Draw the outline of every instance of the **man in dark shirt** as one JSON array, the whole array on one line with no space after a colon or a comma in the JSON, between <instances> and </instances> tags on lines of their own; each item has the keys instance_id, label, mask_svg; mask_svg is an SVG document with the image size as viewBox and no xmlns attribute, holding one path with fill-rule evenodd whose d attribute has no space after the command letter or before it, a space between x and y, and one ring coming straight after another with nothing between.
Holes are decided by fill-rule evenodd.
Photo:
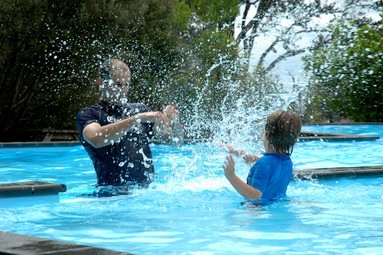
<instances>
[{"instance_id":1,"label":"man in dark shirt","mask_svg":"<svg viewBox=\"0 0 383 255\"><path fill-rule=\"evenodd\" d=\"M179 120L179 115L175 105L169 105L162 111L151 111L149 107L143 104L133 103L127 103L126 95L131 77L130 69L125 63L117 59L109 59L102 64L98 84L101 96L99 101L92 106L81 109L76 117L76 121L80 136L80 140L92 161L97 175L98 185L109 185L118 186L130 184L148 185L151 181L151 176L154 172L151 151L149 145L149 139L154 137L174 146L181 146L183 142L183 130Z\"/></svg>"}]
</instances>

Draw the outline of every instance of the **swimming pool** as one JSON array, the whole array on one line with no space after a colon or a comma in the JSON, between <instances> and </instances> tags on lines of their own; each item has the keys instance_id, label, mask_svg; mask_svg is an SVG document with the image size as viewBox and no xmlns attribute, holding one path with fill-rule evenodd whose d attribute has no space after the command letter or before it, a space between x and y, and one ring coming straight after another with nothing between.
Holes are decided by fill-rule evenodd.
<instances>
[{"instance_id":1,"label":"swimming pool","mask_svg":"<svg viewBox=\"0 0 383 255\"><path fill-rule=\"evenodd\" d=\"M0 230L71 242L138 254L324 254L382 254L383 246L383 176L364 178L345 178L309 181L296 180L291 183L288 190L289 201L275 203L271 205L254 208L240 205L243 200L231 187L224 177L221 169L226 153L213 143L209 144L188 144L179 149L161 145L152 145L157 177L148 189L135 189L128 195L109 197L94 197L95 174L90 161L81 146L25 147L0 147L0 177L2 182L10 182L35 180L67 184L68 191L60 194L60 202L40 203L31 205L23 204L0 208ZM327 126L305 126L303 130L312 131L379 135L381 139L368 141L330 142L313 141L298 143L293 154L296 169L323 167L383 165L383 125L349 125ZM237 173L244 179L249 168L237 160Z\"/></svg>"}]
</instances>

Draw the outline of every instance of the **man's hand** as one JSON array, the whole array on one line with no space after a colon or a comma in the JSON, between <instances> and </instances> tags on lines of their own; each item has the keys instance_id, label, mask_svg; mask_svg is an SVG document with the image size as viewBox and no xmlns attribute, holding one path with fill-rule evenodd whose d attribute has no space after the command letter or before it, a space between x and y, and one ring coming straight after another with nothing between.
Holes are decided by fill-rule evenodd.
<instances>
[{"instance_id":1,"label":"man's hand","mask_svg":"<svg viewBox=\"0 0 383 255\"><path fill-rule=\"evenodd\" d=\"M155 123L160 121L163 120L164 117L162 112L158 111L153 111L155 112L147 112L141 113L134 115L134 117L138 123Z\"/></svg>"},{"instance_id":2,"label":"man's hand","mask_svg":"<svg viewBox=\"0 0 383 255\"><path fill-rule=\"evenodd\" d=\"M157 138L167 143L172 146L179 147L183 145L184 139L184 135L183 128L180 122L179 113L175 105L171 104L172 105L167 105L161 113L160 117L156 121L153 129Z\"/></svg>"},{"instance_id":3,"label":"man's hand","mask_svg":"<svg viewBox=\"0 0 383 255\"><path fill-rule=\"evenodd\" d=\"M171 121L176 119L179 118L179 113L176 106L172 104L171 105L167 105L163 111L164 115L171 120Z\"/></svg>"}]
</instances>

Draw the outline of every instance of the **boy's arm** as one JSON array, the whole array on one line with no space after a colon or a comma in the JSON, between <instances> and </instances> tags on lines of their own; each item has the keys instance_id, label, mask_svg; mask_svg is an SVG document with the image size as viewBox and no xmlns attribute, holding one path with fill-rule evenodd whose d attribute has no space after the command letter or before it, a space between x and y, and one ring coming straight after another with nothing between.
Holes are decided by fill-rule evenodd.
<instances>
[{"instance_id":1,"label":"boy's arm","mask_svg":"<svg viewBox=\"0 0 383 255\"><path fill-rule=\"evenodd\" d=\"M241 149L235 148L234 147L230 145L226 145L226 147L230 153L234 155L242 158L247 164L251 165L255 163L258 159L259 158L257 155L248 153L245 151Z\"/></svg>"},{"instance_id":2,"label":"boy's arm","mask_svg":"<svg viewBox=\"0 0 383 255\"><path fill-rule=\"evenodd\" d=\"M225 176L231 184L237 191L240 194L247 200L256 200L260 198L261 198L262 194L259 190L247 184L240 179L235 173L235 165L233 157L229 154L226 159L225 165L223 165L224 172Z\"/></svg>"}]
</instances>

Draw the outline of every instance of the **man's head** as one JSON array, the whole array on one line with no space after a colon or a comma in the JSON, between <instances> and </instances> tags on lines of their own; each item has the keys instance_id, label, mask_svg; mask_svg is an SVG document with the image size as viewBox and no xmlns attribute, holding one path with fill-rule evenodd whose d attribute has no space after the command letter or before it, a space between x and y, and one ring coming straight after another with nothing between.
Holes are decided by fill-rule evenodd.
<instances>
[{"instance_id":1,"label":"man's head","mask_svg":"<svg viewBox=\"0 0 383 255\"><path fill-rule=\"evenodd\" d=\"M265 137L268 143L277 153L284 154L291 154L294 146L301 132L301 128L302 124L300 118L295 112L279 110L272 113L268 116L267 121L265 128Z\"/></svg>"},{"instance_id":2,"label":"man's head","mask_svg":"<svg viewBox=\"0 0 383 255\"><path fill-rule=\"evenodd\" d=\"M126 95L127 91L128 91L131 79L131 72L129 68L123 61L116 59L107 59L102 65L100 69L100 73L98 81L99 88L101 95L100 99L109 103L117 105L127 102Z\"/></svg>"}]
</instances>

